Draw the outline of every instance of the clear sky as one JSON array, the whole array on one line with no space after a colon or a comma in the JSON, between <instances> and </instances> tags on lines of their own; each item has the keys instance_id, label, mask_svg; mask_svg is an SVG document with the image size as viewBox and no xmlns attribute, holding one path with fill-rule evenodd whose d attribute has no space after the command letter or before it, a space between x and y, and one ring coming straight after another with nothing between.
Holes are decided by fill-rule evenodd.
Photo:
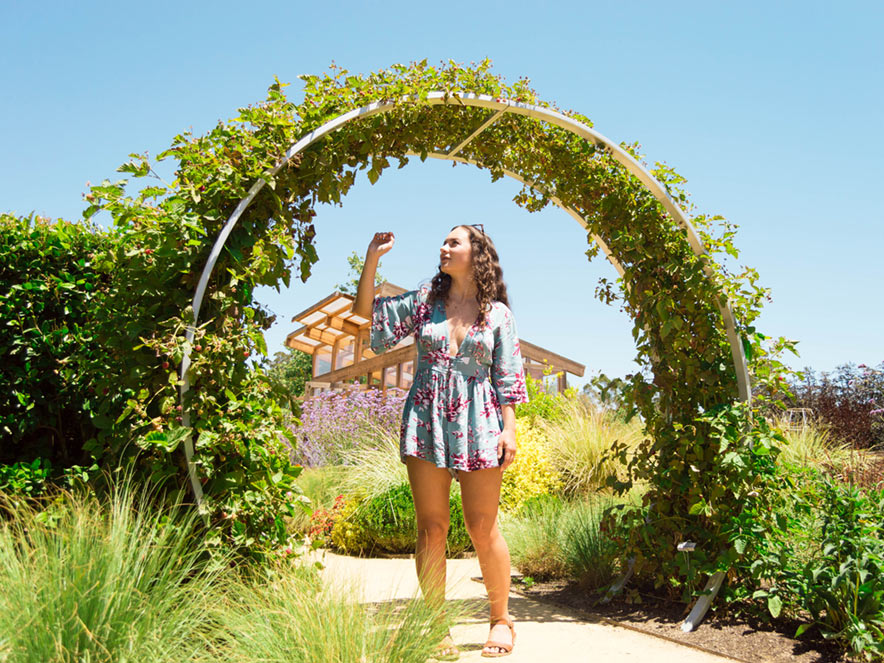
<instances>
[{"instance_id":1,"label":"clear sky","mask_svg":"<svg viewBox=\"0 0 884 663\"><path fill-rule=\"evenodd\" d=\"M82 214L85 182L118 177L115 169L132 152L161 152L182 129L203 132L241 107L262 100L275 75L289 83L290 97L301 99L300 73L322 73L331 62L361 73L424 58L468 63L488 56L507 81L527 76L542 98L591 117L598 131L615 141L640 142L648 162L665 161L687 178L687 188L698 211L721 214L738 225L739 262L756 268L773 295L757 326L764 333L798 339L801 356L790 363L825 371L845 362L876 364L884 360L884 204L882 198L884 139L884 2L517 2L261 2L34 2L0 1L0 147L0 211L77 219ZM271 355L293 328L290 318L347 279L346 255L364 250L375 230L394 230L398 242L380 270L393 283L410 288L433 276L442 239L456 222L482 222L498 247L521 337L586 364L586 379L598 371L618 376L635 370L630 321L619 310L599 303L592 295L598 276L617 276L605 261L586 262L584 231L563 212L553 209L530 215L510 201L519 188L514 182L491 183L486 171L429 160L386 172L374 187L363 176L341 206L317 210L319 262L311 279L279 294L267 289L259 296L280 318L267 337Z\"/></svg>"}]
</instances>

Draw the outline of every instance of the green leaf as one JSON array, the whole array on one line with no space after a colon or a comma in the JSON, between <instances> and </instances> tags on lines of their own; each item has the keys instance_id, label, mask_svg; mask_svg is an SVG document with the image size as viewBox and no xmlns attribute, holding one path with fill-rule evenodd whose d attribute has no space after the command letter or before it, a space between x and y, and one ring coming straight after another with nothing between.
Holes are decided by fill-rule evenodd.
<instances>
[{"instance_id":1,"label":"green leaf","mask_svg":"<svg viewBox=\"0 0 884 663\"><path fill-rule=\"evenodd\" d=\"M689 508L689 515L697 515L705 512L707 505L705 500L701 498L701 499L693 504Z\"/></svg>"},{"instance_id":2,"label":"green leaf","mask_svg":"<svg viewBox=\"0 0 884 663\"><path fill-rule=\"evenodd\" d=\"M772 617L777 618L779 617L782 609L782 599L777 595L772 595L768 597L767 606L768 604L768 609Z\"/></svg>"}]
</instances>

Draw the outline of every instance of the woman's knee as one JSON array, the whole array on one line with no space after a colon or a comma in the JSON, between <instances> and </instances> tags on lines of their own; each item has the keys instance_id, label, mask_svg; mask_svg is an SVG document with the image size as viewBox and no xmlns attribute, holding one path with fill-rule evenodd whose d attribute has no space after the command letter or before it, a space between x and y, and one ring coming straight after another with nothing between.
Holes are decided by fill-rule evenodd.
<instances>
[{"instance_id":1,"label":"woman's knee","mask_svg":"<svg viewBox=\"0 0 884 663\"><path fill-rule=\"evenodd\" d=\"M426 538L431 541L446 540L449 528L449 519L441 517L431 517L427 518L418 518L417 527L419 537Z\"/></svg>"},{"instance_id":2,"label":"woman's knee","mask_svg":"<svg viewBox=\"0 0 884 663\"><path fill-rule=\"evenodd\" d=\"M496 514L493 515L484 513L473 514L467 515L465 512L464 523L468 533L475 547L479 548L489 543L497 533L496 520Z\"/></svg>"}]
</instances>

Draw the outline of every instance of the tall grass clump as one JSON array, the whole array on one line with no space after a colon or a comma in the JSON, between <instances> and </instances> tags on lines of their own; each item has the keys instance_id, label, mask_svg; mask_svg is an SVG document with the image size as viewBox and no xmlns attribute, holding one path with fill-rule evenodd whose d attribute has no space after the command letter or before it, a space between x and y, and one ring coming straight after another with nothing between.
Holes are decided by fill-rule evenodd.
<instances>
[{"instance_id":1,"label":"tall grass clump","mask_svg":"<svg viewBox=\"0 0 884 663\"><path fill-rule=\"evenodd\" d=\"M201 635L207 627L206 607L211 604L220 570L218 563L207 566L192 538L196 515L176 509L157 510L151 491L135 489L126 481L100 500L89 494L63 494L49 511L17 503L0 528L0 660L12 663L87 661L94 663L149 660L154 662L191 660L201 650Z\"/></svg>"},{"instance_id":2,"label":"tall grass clump","mask_svg":"<svg viewBox=\"0 0 884 663\"><path fill-rule=\"evenodd\" d=\"M780 462L805 467L821 467L826 465L837 468L842 466L849 462L853 454L850 445L836 440L831 431L830 427L818 421L813 422L798 428L790 428L786 419L779 419L774 423L782 431L786 442L782 447L778 458Z\"/></svg>"},{"instance_id":3,"label":"tall grass clump","mask_svg":"<svg viewBox=\"0 0 884 663\"><path fill-rule=\"evenodd\" d=\"M608 454L616 441L626 445L630 451L635 450L642 439L641 423L635 418L629 424L620 419L612 412L579 398L563 399L561 416L554 420L537 419L537 425L547 440L549 460L562 479L565 493L571 495L589 495L605 487L608 475L616 475L621 479L625 478L626 468L616 459Z\"/></svg>"},{"instance_id":4,"label":"tall grass clump","mask_svg":"<svg viewBox=\"0 0 884 663\"><path fill-rule=\"evenodd\" d=\"M228 591L224 603L216 606L213 612L217 628L212 637L208 655L201 660L208 662L252 663L256 661L296 663L326 663L332 661L343 663L424 663L454 623L461 617L458 605L435 605L419 599L362 604L354 599L362 594L357 586L326 584L318 588L300 581L289 573L273 574L264 582L238 582Z\"/></svg>"},{"instance_id":5,"label":"tall grass clump","mask_svg":"<svg viewBox=\"0 0 884 663\"><path fill-rule=\"evenodd\" d=\"M398 429L395 433L381 424L368 424L365 428L368 434L362 443L354 443L347 465L343 466L342 480L340 485L342 492L358 496L366 501L382 495L397 486L409 483L407 468L400 458Z\"/></svg>"},{"instance_id":6,"label":"tall grass clump","mask_svg":"<svg viewBox=\"0 0 884 663\"><path fill-rule=\"evenodd\" d=\"M503 532L509 546L513 564L525 575L540 580L567 578L575 581L588 588L600 587L611 582L618 570L618 550L599 526L604 511L615 503L613 498L564 501L554 496L544 495L526 501L518 513L505 519L503 526Z\"/></svg>"}]
</instances>

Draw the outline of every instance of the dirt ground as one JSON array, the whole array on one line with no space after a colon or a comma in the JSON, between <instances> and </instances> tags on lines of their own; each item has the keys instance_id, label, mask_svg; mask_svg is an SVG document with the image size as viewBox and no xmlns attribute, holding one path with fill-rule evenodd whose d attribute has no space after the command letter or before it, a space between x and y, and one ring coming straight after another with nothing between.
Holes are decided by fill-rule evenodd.
<instances>
[{"instance_id":1,"label":"dirt ground","mask_svg":"<svg viewBox=\"0 0 884 663\"><path fill-rule=\"evenodd\" d=\"M564 581L538 582L529 587L513 578L513 591L524 596L566 606L580 612L590 618L664 638L748 663L832 663L852 660L842 654L841 650L822 638L815 629L808 631L798 640L792 637L800 623L783 621L776 624L766 624L733 618L712 610L694 632L684 633L680 627L686 613L684 604L643 596L640 604L627 603L623 598L616 598L608 605L597 605L597 596Z\"/></svg>"}]
</instances>

